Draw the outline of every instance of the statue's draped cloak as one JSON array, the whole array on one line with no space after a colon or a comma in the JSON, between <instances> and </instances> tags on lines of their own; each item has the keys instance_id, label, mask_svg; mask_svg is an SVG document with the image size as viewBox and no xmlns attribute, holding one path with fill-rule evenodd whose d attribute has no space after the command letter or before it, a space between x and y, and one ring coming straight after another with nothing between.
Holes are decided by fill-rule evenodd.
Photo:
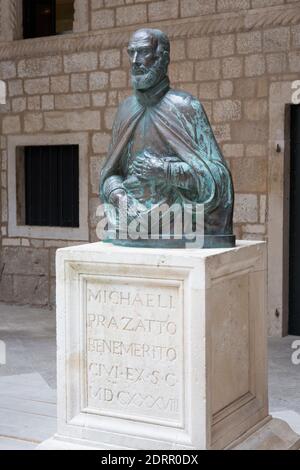
<instances>
[{"instance_id":1,"label":"statue's draped cloak","mask_svg":"<svg viewBox=\"0 0 300 470\"><path fill-rule=\"evenodd\" d=\"M104 183L110 176L120 174L120 163L122 158L126 153L130 142L134 136L135 128L147 108L151 115L152 121L160 135L168 144L178 158L190 166L193 173L196 185L196 197L190 202L187 191L176 188L181 197L181 202L191 204L204 204L205 218L205 234L232 234L233 188L231 176L213 133L204 109L198 100L187 93L169 89L163 97L153 94L138 93L130 97L123 102L119 109L114 123L111 143L108 158L102 170L100 180L100 197L106 203L104 191Z\"/></svg>"}]
</instances>

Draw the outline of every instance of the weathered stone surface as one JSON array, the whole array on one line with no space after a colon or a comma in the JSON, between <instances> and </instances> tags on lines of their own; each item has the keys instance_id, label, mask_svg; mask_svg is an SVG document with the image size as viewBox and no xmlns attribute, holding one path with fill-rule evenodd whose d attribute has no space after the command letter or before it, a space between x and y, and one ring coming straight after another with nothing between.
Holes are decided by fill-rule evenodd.
<instances>
[{"instance_id":1,"label":"weathered stone surface","mask_svg":"<svg viewBox=\"0 0 300 470\"><path fill-rule=\"evenodd\" d=\"M174 19L178 18L179 8L179 0L165 0L157 2L153 3L149 3L148 12L149 21L158 21L166 19Z\"/></svg>"},{"instance_id":2,"label":"weathered stone surface","mask_svg":"<svg viewBox=\"0 0 300 470\"><path fill-rule=\"evenodd\" d=\"M246 147L246 156L251 157L266 157L268 152L267 147L265 144L248 144Z\"/></svg>"},{"instance_id":3,"label":"weathered stone surface","mask_svg":"<svg viewBox=\"0 0 300 470\"><path fill-rule=\"evenodd\" d=\"M221 122L237 120L241 119L241 102L232 100L216 100L213 105L213 114L215 122Z\"/></svg>"},{"instance_id":4,"label":"weathered stone surface","mask_svg":"<svg viewBox=\"0 0 300 470\"><path fill-rule=\"evenodd\" d=\"M244 145L242 144L224 144L222 148L223 148L223 152L225 157L227 158L238 157L243 157L244 153ZM242 162L239 163L242 164Z\"/></svg>"},{"instance_id":5,"label":"weathered stone surface","mask_svg":"<svg viewBox=\"0 0 300 470\"><path fill-rule=\"evenodd\" d=\"M97 133L93 135L92 143L93 141L93 150L95 154L103 153L107 153L108 151L109 144L111 139L111 135L107 133Z\"/></svg>"},{"instance_id":6,"label":"weathered stone surface","mask_svg":"<svg viewBox=\"0 0 300 470\"><path fill-rule=\"evenodd\" d=\"M90 177L92 192L95 196L99 194L99 175L102 168L105 162L106 157L107 153L106 152L105 157L101 158L99 158L99 156L95 157L91 157L90 166Z\"/></svg>"},{"instance_id":7,"label":"weathered stone surface","mask_svg":"<svg viewBox=\"0 0 300 470\"><path fill-rule=\"evenodd\" d=\"M223 59L222 63L222 67L223 77L226 78L237 78L241 76L242 76L243 68L243 59L239 57L229 57L231 58L227 58Z\"/></svg>"},{"instance_id":8,"label":"weathered stone surface","mask_svg":"<svg viewBox=\"0 0 300 470\"><path fill-rule=\"evenodd\" d=\"M268 134L268 122L264 121L254 122L243 121L239 122L232 122L231 126L232 136L233 140L239 142L265 142L266 137Z\"/></svg>"},{"instance_id":9,"label":"weathered stone surface","mask_svg":"<svg viewBox=\"0 0 300 470\"><path fill-rule=\"evenodd\" d=\"M74 92L84 92L88 90L88 77L87 73L76 73L71 75L71 91Z\"/></svg>"},{"instance_id":10,"label":"weathered stone surface","mask_svg":"<svg viewBox=\"0 0 300 470\"><path fill-rule=\"evenodd\" d=\"M183 40L175 40L172 42L171 53L171 62L179 60L182 60L186 58L185 43ZM191 58L190 56L187 57Z\"/></svg>"},{"instance_id":11,"label":"weathered stone surface","mask_svg":"<svg viewBox=\"0 0 300 470\"><path fill-rule=\"evenodd\" d=\"M49 289L48 282L48 278L45 276L22 276L16 275L13 282L14 294L14 302L25 305L28 304L40 306L44 306L48 305L49 301L48 291Z\"/></svg>"},{"instance_id":12,"label":"weathered stone surface","mask_svg":"<svg viewBox=\"0 0 300 470\"><path fill-rule=\"evenodd\" d=\"M213 1L201 0L181 0L180 5L181 3L181 16L184 17L189 17L194 16L203 15L216 12L215 11L215 2Z\"/></svg>"},{"instance_id":13,"label":"weathered stone surface","mask_svg":"<svg viewBox=\"0 0 300 470\"><path fill-rule=\"evenodd\" d=\"M261 224L265 224L266 220L267 212L267 199L266 195L261 195L260 198L260 214L259 219Z\"/></svg>"},{"instance_id":14,"label":"weathered stone surface","mask_svg":"<svg viewBox=\"0 0 300 470\"><path fill-rule=\"evenodd\" d=\"M300 47L300 25L295 25L297 26L292 26L291 30L292 36L292 43L293 47L298 48Z\"/></svg>"},{"instance_id":15,"label":"weathered stone surface","mask_svg":"<svg viewBox=\"0 0 300 470\"><path fill-rule=\"evenodd\" d=\"M187 54L188 58L193 59L201 59L208 58L210 54L210 38L206 37L200 38L192 38L187 41Z\"/></svg>"},{"instance_id":16,"label":"weathered stone surface","mask_svg":"<svg viewBox=\"0 0 300 470\"><path fill-rule=\"evenodd\" d=\"M219 86L220 96L222 98L227 98L232 96L233 92L233 82L229 80L225 80L221 81Z\"/></svg>"},{"instance_id":17,"label":"weathered stone surface","mask_svg":"<svg viewBox=\"0 0 300 470\"><path fill-rule=\"evenodd\" d=\"M98 92L100 93L93 93L92 96L92 102L93 106L98 107L102 107L106 105L107 101L107 97L106 93L102 92Z\"/></svg>"},{"instance_id":18,"label":"weathered stone surface","mask_svg":"<svg viewBox=\"0 0 300 470\"><path fill-rule=\"evenodd\" d=\"M90 105L90 95L86 93L77 93L79 94L75 94L61 95L55 96L55 109L60 110L65 110L88 108Z\"/></svg>"},{"instance_id":19,"label":"weathered stone surface","mask_svg":"<svg viewBox=\"0 0 300 470\"><path fill-rule=\"evenodd\" d=\"M50 305L56 306L56 279L57 278L54 277L50 278L50 296L49 301Z\"/></svg>"},{"instance_id":20,"label":"weathered stone surface","mask_svg":"<svg viewBox=\"0 0 300 470\"><path fill-rule=\"evenodd\" d=\"M29 111L39 111L41 108L41 98L38 94L38 96L34 95L36 96L29 96L27 99L27 107Z\"/></svg>"},{"instance_id":21,"label":"weathered stone surface","mask_svg":"<svg viewBox=\"0 0 300 470\"><path fill-rule=\"evenodd\" d=\"M19 133L21 130L21 126L20 117L17 115L12 116L8 115L3 118L2 123L2 130L3 134L8 134Z\"/></svg>"},{"instance_id":22,"label":"weathered stone surface","mask_svg":"<svg viewBox=\"0 0 300 470\"><path fill-rule=\"evenodd\" d=\"M50 57L34 58L22 60L18 64L18 76L26 78L41 77L43 76L48 77L49 75L53 75L58 74L62 72L62 58L59 56L54 56Z\"/></svg>"},{"instance_id":23,"label":"weathered stone surface","mask_svg":"<svg viewBox=\"0 0 300 470\"><path fill-rule=\"evenodd\" d=\"M20 97L18 98L14 98L12 101L12 111L15 113L19 113L23 112L26 108L26 98Z\"/></svg>"},{"instance_id":24,"label":"weathered stone surface","mask_svg":"<svg viewBox=\"0 0 300 470\"><path fill-rule=\"evenodd\" d=\"M54 95L45 95L41 97L42 99L42 110L53 110L54 108Z\"/></svg>"},{"instance_id":25,"label":"weathered stone surface","mask_svg":"<svg viewBox=\"0 0 300 470\"><path fill-rule=\"evenodd\" d=\"M201 82L199 85L198 97L202 100L204 99L205 100L214 99L218 98L218 82L216 81L211 81L209 82Z\"/></svg>"},{"instance_id":26,"label":"weathered stone surface","mask_svg":"<svg viewBox=\"0 0 300 470\"><path fill-rule=\"evenodd\" d=\"M92 28L93 30L97 30L109 28L114 26L115 22L115 15L114 10L99 10L101 11L94 12L92 16Z\"/></svg>"},{"instance_id":27,"label":"weathered stone surface","mask_svg":"<svg viewBox=\"0 0 300 470\"><path fill-rule=\"evenodd\" d=\"M100 90L106 88L108 84L108 74L105 72L94 72L90 74L89 86L92 91L96 90Z\"/></svg>"},{"instance_id":28,"label":"weathered stone surface","mask_svg":"<svg viewBox=\"0 0 300 470\"><path fill-rule=\"evenodd\" d=\"M48 273L48 251L44 249L39 249L39 250L28 248L4 248L2 251L2 261L1 259L4 274L14 274L26 275L30 274L34 276L45 275Z\"/></svg>"},{"instance_id":29,"label":"weathered stone surface","mask_svg":"<svg viewBox=\"0 0 300 470\"><path fill-rule=\"evenodd\" d=\"M221 12L228 11L232 11L246 9L250 8L250 0L217 0L217 10Z\"/></svg>"},{"instance_id":30,"label":"weathered stone surface","mask_svg":"<svg viewBox=\"0 0 300 470\"><path fill-rule=\"evenodd\" d=\"M56 112L49 112L45 113L45 130L50 131L56 131L69 130L74 131L97 130L101 127L101 117L99 111L83 111L62 112L58 111Z\"/></svg>"},{"instance_id":31,"label":"weathered stone surface","mask_svg":"<svg viewBox=\"0 0 300 470\"><path fill-rule=\"evenodd\" d=\"M291 72L300 72L300 52L298 51L293 51L288 54L289 66L289 68Z\"/></svg>"},{"instance_id":32,"label":"weathered stone surface","mask_svg":"<svg viewBox=\"0 0 300 470\"><path fill-rule=\"evenodd\" d=\"M96 70L98 65L98 56L96 52L89 52L85 53L77 53L64 56L64 69L66 73L90 71Z\"/></svg>"},{"instance_id":33,"label":"weathered stone surface","mask_svg":"<svg viewBox=\"0 0 300 470\"><path fill-rule=\"evenodd\" d=\"M207 81L212 79L212 78L216 80L220 77L220 60L218 59L213 59L211 60L206 60L200 61L195 64L195 79L201 81Z\"/></svg>"},{"instance_id":34,"label":"weathered stone surface","mask_svg":"<svg viewBox=\"0 0 300 470\"><path fill-rule=\"evenodd\" d=\"M67 93L69 90L70 85L70 81L69 76L65 75L61 75L63 76L51 77L51 92L56 94L61 93Z\"/></svg>"},{"instance_id":35,"label":"weathered stone surface","mask_svg":"<svg viewBox=\"0 0 300 470\"><path fill-rule=\"evenodd\" d=\"M231 128L229 124L220 124L218 125L213 125L212 127L216 138L218 142L222 142L231 140Z\"/></svg>"},{"instance_id":36,"label":"weathered stone surface","mask_svg":"<svg viewBox=\"0 0 300 470\"><path fill-rule=\"evenodd\" d=\"M267 165L265 159L249 158L244 157L241 161L234 159L231 164L231 168L235 190L242 193L253 192L265 192L267 183Z\"/></svg>"},{"instance_id":37,"label":"weathered stone surface","mask_svg":"<svg viewBox=\"0 0 300 470\"><path fill-rule=\"evenodd\" d=\"M193 77L194 65L192 61L184 61L186 62L181 62L170 64L169 68L169 72L170 78L173 82L188 82L193 80Z\"/></svg>"},{"instance_id":38,"label":"weathered stone surface","mask_svg":"<svg viewBox=\"0 0 300 470\"><path fill-rule=\"evenodd\" d=\"M121 7L117 8L116 14L116 18L117 26L123 26L137 24L144 24L147 20L147 10L146 5L137 5Z\"/></svg>"},{"instance_id":39,"label":"weathered stone surface","mask_svg":"<svg viewBox=\"0 0 300 470\"><path fill-rule=\"evenodd\" d=\"M111 69L118 68L120 65L121 58L120 51L117 49L109 49L111 50L107 50L101 51L99 56L100 62L100 67L106 69Z\"/></svg>"},{"instance_id":40,"label":"weathered stone surface","mask_svg":"<svg viewBox=\"0 0 300 470\"><path fill-rule=\"evenodd\" d=\"M50 83L49 78L43 78L39 79L33 79L25 80L24 85L25 93L29 94L30 95L45 94L49 93L50 89Z\"/></svg>"},{"instance_id":41,"label":"weathered stone surface","mask_svg":"<svg viewBox=\"0 0 300 470\"><path fill-rule=\"evenodd\" d=\"M3 223L6 223L8 221L8 217L7 196L7 190L3 189L1 191L1 219Z\"/></svg>"},{"instance_id":42,"label":"weathered stone surface","mask_svg":"<svg viewBox=\"0 0 300 470\"><path fill-rule=\"evenodd\" d=\"M212 43L212 55L215 57L220 57L233 55L235 50L235 36L232 34L228 35L221 35L213 38Z\"/></svg>"},{"instance_id":43,"label":"weathered stone surface","mask_svg":"<svg viewBox=\"0 0 300 470\"><path fill-rule=\"evenodd\" d=\"M268 73L272 74L277 73L285 73L287 69L287 57L286 53L274 53L272 54L268 54L267 57L267 69Z\"/></svg>"},{"instance_id":44,"label":"weathered stone surface","mask_svg":"<svg viewBox=\"0 0 300 470\"><path fill-rule=\"evenodd\" d=\"M250 98L255 96L256 94L256 83L257 83L255 78L244 78L246 79L241 79L234 82L234 90L235 96L242 98Z\"/></svg>"},{"instance_id":45,"label":"weathered stone surface","mask_svg":"<svg viewBox=\"0 0 300 470\"><path fill-rule=\"evenodd\" d=\"M290 31L289 27L281 27L279 28L272 29L264 32L264 50L267 52L279 51L283 51L289 49L290 37Z\"/></svg>"},{"instance_id":46,"label":"weathered stone surface","mask_svg":"<svg viewBox=\"0 0 300 470\"><path fill-rule=\"evenodd\" d=\"M117 108L115 107L107 107L105 110L104 117L105 125L106 129L111 130L113 125L113 123L117 110Z\"/></svg>"},{"instance_id":47,"label":"weathered stone surface","mask_svg":"<svg viewBox=\"0 0 300 470\"><path fill-rule=\"evenodd\" d=\"M9 96L12 97L22 95L24 92L23 88L23 84L22 80L18 79L14 80L10 80L8 83L8 88Z\"/></svg>"},{"instance_id":48,"label":"weathered stone surface","mask_svg":"<svg viewBox=\"0 0 300 470\"><path fill-rule=\"evenodd\" d=\"M39 113L26 113L24 117L24 126L25 132L29 133L33 133L41 131L43 127L43 114Z\"/></svg>"},{"instance_id":49,"label":"weathered stone surface","mask_svg":"<svg viewBox=\"0 0 300 470\"><path fill-rule=\"evenodd\" d=\"M266 99L255 99L257 100L253 100L245 101L244 106L245 113L245 117L250 120L261 120L265 118L267 114L268 110L268 103Z\"/></svg>"},{"instance_id":50,"label":"weathered stone surface","mask_svg":"<svg viewBox=\"0 0 300 470\"><path fill-rule=\"evenodd\" d=\"M255 8L261 8L278 5L282 4L286 1L284 0L252 0L252 7Z\"/></svg>"},{"instance_id":51,"label":"weathered stone surface","mask_svg":"<svg viewBox=\"0 0 300 470\"><path fill-rule=\"evenodd\" d=\"M0 79L5 80L13 78L15 78L17 74L16 67L16 65L14 61L1 61L0 64Z\"/></svg>"},{"instance_id":52,"label":"weathered stone surface","mask_svg":"<svg viewBox=\"0 0 300 470\"><path fill-rule=\"evenodd\" d=\"M261 54L252 54L254 55L246 56L245 61L245 75L250 77L263 75L265 72L265 56Z\"/></svg>"},{"instance_id":53,"label":"weathered stone surface","mask_svg":"<svg viewBox=\"0 0 300 470\"><path fill-rule=\"evenodd\" d=\"M114 70L110 72L110 84L112 88L122 88L126 87L127 83L127 75L126 71L122 70Z\"/></svg>"},{"instance_id":54,"label":"weathered stone surface","mask_svg":"<svg viewBox=\"0 0 300 470\"><path fill-rule=\"evenodd\" d=\"M93 10L96 10L102 8L104 5L104 0L91 0L91 5Z\"/></svg>"},{"instance_id":55,"label":"weathered stone surface","mask_svg":"<svg viewBox=\"0 0 300 470\"><path fill-rule=\"evenodd\" d=\"M260 31L255 31L251 32L241 33L237 35L237 49L238 53L243 54L247 54L251 53L260 52L262 48L262 35Z\"/></svg>"},{"instance_id":56,"label":"weathered stone surface","mask_svg":"<svg viewBox=\"0 0 300 470\"><path fill-rule=\"evenodd\" d=\"M13 302L14 298L13 291L13 276L11 275L3 275L3 273L0 277L0 301L3 302Z\"/></svg>"},{"instance_id":57,"label":"weathered stone surface","mask_svg":"<svg viewBox=\"0 0 300 470\"><path fill-rule=\"evenodd\" d=\"M235 200L235 204L234 219L235 223L256 223L258 220L258 197L254 194L236 194Z\"/></svg>"}]
</instances>

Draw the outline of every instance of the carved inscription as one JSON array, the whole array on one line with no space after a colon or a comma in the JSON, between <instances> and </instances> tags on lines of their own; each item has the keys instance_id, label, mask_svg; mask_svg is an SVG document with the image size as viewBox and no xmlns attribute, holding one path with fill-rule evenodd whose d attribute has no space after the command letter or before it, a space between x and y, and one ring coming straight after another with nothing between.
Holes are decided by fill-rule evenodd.
<instances>
[{"instance_id":1,"label":"carved inscription","mask_svg":"<svg viewBox=\"0 0 300 470\"><path fill-rule=\"evenodd\" d=\"M87 405L89 409L100 413L122 417L130 416L140 420L155 422L165 421L171 424L180 425L182 418L183 384L183 330L179 286L162 286L157 282L147 280L143 283L132 279L128 282L122 280L116 281L99 278L86 282L86 304L87 386Z\"/></svg>"}]
</instances>

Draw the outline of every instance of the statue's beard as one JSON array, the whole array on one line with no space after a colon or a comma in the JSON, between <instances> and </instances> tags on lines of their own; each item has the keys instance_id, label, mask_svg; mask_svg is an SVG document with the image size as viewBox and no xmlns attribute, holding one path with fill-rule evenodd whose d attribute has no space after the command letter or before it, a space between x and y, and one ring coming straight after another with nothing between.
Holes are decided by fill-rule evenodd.
<instances>
[{"instance_id":1,"label":"statue's beard","mask_svg":"<svg viewBox=\"0 0 300 470\"><path fill-rule=\"evenodd\" d=\"M159 59L149 68L142 66L137 67L132 69L132 84L135 89L140 90L146 90L154 86L166 75L167 69L164 63Z\"/></svg>"}]
</instances>

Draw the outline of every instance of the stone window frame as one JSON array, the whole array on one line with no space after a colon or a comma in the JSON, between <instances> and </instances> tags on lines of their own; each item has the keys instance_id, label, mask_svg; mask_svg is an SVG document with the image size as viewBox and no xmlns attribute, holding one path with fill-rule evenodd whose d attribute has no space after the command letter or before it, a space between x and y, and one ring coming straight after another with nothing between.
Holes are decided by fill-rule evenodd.
<instances>
[{"instance_id":1,"label":"stone window frame","mask_svg":"<svg viewBox=\"0 0 300 470\"><path fill-rule=\"evenodd\" d=\"M85 133L70 133L66 134L50 134L28 135L16 135L8 136L8 209L9 213L8 228L8 237L13 238L34 238L52 240L89 241L88 206L89 202L88 193L88 135ZM18 191L23 193L22 184L24 187L24 173L17 171L18 165L17 159L22 155L18 150L21 147L32 145L79 145L79 228L61 227L42 227L22 225L18 223L20 219L20 215L23 209L18 206Z\"/></svg>"},{"instance_id":2,"label":"stone window frame","mask_svg":"<svg viewBox=\"0 0 300 470\"><path fill-rule=\"evenodd\" d=\"M8 41L23 40L22 15L23 17L22 8L22 0L0 0L0 41ZM89 0L74 0L74 12L73 33L81 33L89 30Z\"/></svg>"}]
</instances>

